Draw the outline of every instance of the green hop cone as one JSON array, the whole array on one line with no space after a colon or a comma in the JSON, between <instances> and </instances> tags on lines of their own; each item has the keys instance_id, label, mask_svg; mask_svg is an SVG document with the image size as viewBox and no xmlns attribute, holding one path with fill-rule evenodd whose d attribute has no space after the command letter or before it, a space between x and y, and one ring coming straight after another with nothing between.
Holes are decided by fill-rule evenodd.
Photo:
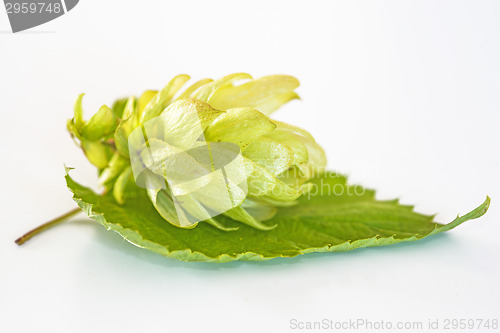
<instances>
[{"instance_id":1,"label":"green hop cone","mask_svg":"<svg viewBox=\"0 0 500 333\"><path fill-rule=\"evenodd\" d=\"M106 191L112 191L117 203L124 204L139 192L145 190L158 213L169 223L184 228L194 228L201 220L223 230L234 230L224 225L217 218L221 214L261 230L274 228L262 222L272 218L278 207L294 205L299 197L308 191L310 178L325 168L326 160L324 152L309 133L300 128L270 119L269 115L282 105L299 97L294 91L299 85L298 80L290 76L274 75L254 80L249 74L237 73L215 80L206 79L197 82L181 92L181 88L190 77L186 75L180 75L171 80L162 91L146 91L139 98L131 97L116 101L111 108L104 106L87 122L82 119L82 93L76 101L74 118L68 121L68 129L91 163L99 169L99 181ZM237 85L233 83L242 80L247 82Z\"/></svg>"}]
</instances>

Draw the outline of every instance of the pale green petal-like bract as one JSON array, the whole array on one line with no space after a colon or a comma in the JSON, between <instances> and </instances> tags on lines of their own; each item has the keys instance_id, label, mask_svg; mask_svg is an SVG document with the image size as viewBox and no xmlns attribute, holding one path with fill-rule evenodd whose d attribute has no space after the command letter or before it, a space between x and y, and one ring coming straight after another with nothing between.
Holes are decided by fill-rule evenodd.
<instances>
[{"instance_id":1,"label":"pale green petal-like bract","mask_svg":"<svg viewBox=\"0 0 500 333\"><path fill-rule=\"evenodd\" d=\"M224 110L234 108L252 108L268 115L277 109L282 105L290 101L299 97L294 91L299 85L299 81L294 77L283 75L271 75L236 86L230 84L226 84L215 91L208 101L215 108Z\"/></svg>"},{"instance_id":2,"label":"pale green petal-like bract","mask_svg":"<svg viewBox=\"0 0 500 333\"><path fill-rule=\"evenodd\" d=\"M191 78L187 75L182 74L177 76L170 81L167 86L157 93L150 101L142 111L140 115L142 122L145 122L159 115L172 99L177 92L177 91Z\"/></svg>"},{"instance_id":3,"label":"pale green petal-like bract","mask_svg":"<svg viewBox=\"0 0 500 333\"><path fill-rule=\"evenodd\" d=\"M117 119L110 108L104 105L100 108L96 114L92 116L88 122L82 127L81 132L82 136L86 139L92 141L100 140L107 136L111 134L115 131L117 123Z\"/></svg>"}]
</instances>

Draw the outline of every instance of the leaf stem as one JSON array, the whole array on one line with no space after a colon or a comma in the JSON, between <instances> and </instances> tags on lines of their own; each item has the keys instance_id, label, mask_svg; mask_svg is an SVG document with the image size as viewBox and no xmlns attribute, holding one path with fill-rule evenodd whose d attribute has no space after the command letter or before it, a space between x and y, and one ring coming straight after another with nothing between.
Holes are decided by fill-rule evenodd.
<instances>
[{"instance_id":1,"label":"leaf stem","mask_svg":"<svg viewBox=\"0 0 500 333\"><path fill-rule=\"evenodd\" d=\"M49 229L58 224L66 220L70 217L77 214L77 213L81 211L81 209L79 208L75 208L62 215L51 220L43 224L28 232L14 241L16 244L21 245L34 236L44 231Z\"/></svg>"}]
</instances>

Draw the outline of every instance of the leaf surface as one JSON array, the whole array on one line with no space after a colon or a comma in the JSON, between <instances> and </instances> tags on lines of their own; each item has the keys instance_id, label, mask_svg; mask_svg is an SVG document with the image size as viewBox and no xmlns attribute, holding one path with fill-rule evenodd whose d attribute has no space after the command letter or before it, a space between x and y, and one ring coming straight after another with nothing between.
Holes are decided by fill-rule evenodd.
<instances>
[{"instance_id":1,"label":"leaf surface","mask_svg":"<svg viewBox=\"0 0 500 333\"><path fill-rule=\"evenodd\" d=\"M144 189L134 191L135 197L128 199L124 205L118 204L111 193L104 196L98 195L91 190L75 182L70 176L66 175L67 186L73 193L75 201L84 212L110 230L116 231L131 243L166 256L186 261L226 262L236 260L265 260L277 257L289 257L312 252L334 252L351 250L356 248L387 245L421 239L453 228L468 220L482 216L488 208L490 199L471 212L445 225L433 222L433 217L414 212L413 207L399 204L397 200L381 201L375 199L375 192L358 186L347 185L345 176L328 172L313 179L310 192L299 198L297 205L279 208L275 216L264 223L278 226L270 231L262 231L235 222L224 216L216 217L228 227L240 227L234 231L222 231L205 223L200 223L193 229L181 229L170 224L162 218L154 208Z\"/></svg>"}]
</instances>

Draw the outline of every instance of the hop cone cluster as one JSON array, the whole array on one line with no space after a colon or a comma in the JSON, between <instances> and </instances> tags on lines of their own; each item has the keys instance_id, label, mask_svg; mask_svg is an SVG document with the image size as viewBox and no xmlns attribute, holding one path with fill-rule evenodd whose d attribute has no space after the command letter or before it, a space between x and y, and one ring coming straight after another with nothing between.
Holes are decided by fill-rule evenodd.
<instances>
[{"instance_id":1,"label":"hop cone cluster","mask_svg":"<svg viewBox=\"0 0 500 333\"><path fill-rule=\"evenodd\" d=\"M248 74L238 73L215 80L207 79L199 81L182 91L182 87L190 79L186 74L173 78L161 91L145 91L139 98L133 97L117 100L111 108L104 105L87 121L83 120L82 93L75 102L74 118L68 120L67 127L75 141L82 149L90 162L98 168L100 184L122 205L142 191L146 191L157 212L169 223L184 228L192 228L202 221L224 230L233 230L225 225L218 216L222 214L234 220L264 231L274 227L263 223L274 215L278 207L294 205L297 198L309 190L308 181L314 173L322 171L327 161L324 152L309 133L302 129L269 118L270 114L284 104L299 97L294 91L299 85L298 80L291 76L275 75L254 79ZM230 206L224 205L223 197L229 198ZM247 81L235 86L235 81ZM223 181L216 176L223 174ZM226 161L231 167L225 167Z\"/></svg>"}]
</instances>

